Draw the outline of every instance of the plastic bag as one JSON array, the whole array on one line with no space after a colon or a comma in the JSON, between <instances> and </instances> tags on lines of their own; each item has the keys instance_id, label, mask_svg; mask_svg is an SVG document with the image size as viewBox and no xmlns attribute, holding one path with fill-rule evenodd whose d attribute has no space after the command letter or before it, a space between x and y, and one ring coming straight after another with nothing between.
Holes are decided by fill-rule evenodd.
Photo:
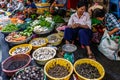
<instances>
[{"instance_id":1,"label":"plastic bag","mask_svg":"<svg viewBox=\"0 0 120 80\"><path fill-rule=\"evenodd\" d=\"M111 39L106 29L103 35L100 43L98 47L98 50L109 59L112 60L120 60L120 57L118 56L119 46L116 42Z\"/></svg>"}]
</instances>

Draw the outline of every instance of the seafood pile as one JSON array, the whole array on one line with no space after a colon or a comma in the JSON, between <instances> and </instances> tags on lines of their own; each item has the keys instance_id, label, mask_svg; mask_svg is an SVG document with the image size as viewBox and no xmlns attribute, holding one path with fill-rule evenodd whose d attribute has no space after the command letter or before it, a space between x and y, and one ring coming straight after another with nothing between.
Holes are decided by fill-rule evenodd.
<instances>
[{"instance_id":1,"label":"seafood pile","mask_svg":"<svg viewBox=\"0 0 120 80\"><path fill-rule=\"evenodd\" d=\"M6 67L6 70L13 70L18 69L22 67L27 64L27 61L12 61L14 62L10 63L8 67Z\"/></svg>"},{"instance_id":2,"label":"seafood pile","mask_svg":"<svg viewBox=\"0 0 120 80\"><path fill-rule=\"evenodd\" d=\"M40 68L35 66L31 66L27 67L23 69L18 72L13 76L12 76L11 80L44 80L44 73L43 69Z\"/></svg>"},{"instance_id":3,"label":"seafood pile","mask_svg":"<svg viewBox=\"0 0 120 80\"><path fill-rule=\"evenodd\" d=\"M49 42L54 43L54 42L58 42L60 39L56 36L52 36L49 38Z\"/></svg>"},{"instance_id":4,"label":"seafood pile","mask_svg":"<svg viewBox=\"0 0 120 80\"><path fill-rule=\"evenodd\" d=\"M43 47L41 48L40 48L35 51L34 50L33 57L34 59L39 60L48 60L52 58L56 55L56 52L54 48L47 47Z\"/></svg>"},{"instance_id":5,"label":"seafood pile","mask_svg":"<svg viewBox=\"0 0 120 80\"><path fill-rule=\"evenodd\" d=\"M86 78L92 79L99 78L101 76L97 68L93 66L92 65L87 63L82 63L84 64L80 64L76 66L76 70L78 73Z\"/></svg>"},{"instance_id":6,"label":"seafood pile","mask_svg":"<svg viewBox=\"0 0 120 80\"><path fill-rule=\"evenodd\" d=\"M21 54L26 53L29 49L29 47L25 46L27 47L17 47L12 53L12 55L19 54Z\"/></svg>"},{"instance_id":7,"label":"seafood pile","mask_svg":"<svg viewBox=\"0 0 120 80\"><path fill-rule=\"evenodd\" d=\"M62 38L58 35L57 34L53 34L47 37L48 38L48 42L51 43L53 43L61 41Z\"/></svg>"},{"instance_id":8,"label":"seafood pile","mask_svg":"<svg viewBox=\"0 0 120 80\"><path fill-rule=\"evenodd\" d=\"M65 68L65 67L58 64L53 67L49 69L48 70L48 74L53 77L57 78L61 78L67 76L69 74L69 70L68 72L67 68Z\"/></svg>"},{"instance_id":9,"label":"seafood pile","mask_svg":"<svg viewBox=\"0 0 120 80\"><path fill-rule=\"evenodd\" d=\"M36 38L38 39L34 39L29 43L32 44L34 46L39 46L45 44L46 44L46 39L44 38Z\"/></svg>"},{"instance_id":10,"label":"seafood pile","mask_svg":"<svg viewBox=\"0 0 120 80\"><path fill-rule=\"evenodd\" d=\"M27 37L20 34L16 32L13 32L9 34L5 39L6 41L11 42L16 42L23 41L27 39Z\"/></svg>"}]
</instances>

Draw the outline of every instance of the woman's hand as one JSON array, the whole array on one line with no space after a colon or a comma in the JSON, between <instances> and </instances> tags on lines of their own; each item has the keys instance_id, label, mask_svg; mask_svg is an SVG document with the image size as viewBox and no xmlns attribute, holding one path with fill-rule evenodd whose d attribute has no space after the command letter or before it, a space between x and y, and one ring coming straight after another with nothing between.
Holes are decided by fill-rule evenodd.
<instances>
[{"instance_id":1,"label":"woman's hand","mask_svg":"<svg viewBox=\"0 0 120 80\"><path fill-rule=\"evenodd\" d=\"M107 33L109 34L110 35L111 35L117 32L118 30L119 32L119 28L115 27L117 28L115 28Z\"/></svg>"},{"instance_id":2,"label":"woman's hand","mask_svg":"<svg viewBox=\"0 0 120 80\"><path fill-rule=\"evenodd\" d=\"M50 7L50 12L53 13L54 11L52 7Z\"/></svg>"},{"instance_id":3,"label":"woman's hand","mask_svg":"<svg viewBox=\"0 0 120 80\"><path fill-rule=\"evenodd\" d=\"M78 23L74 23L72 26L72 28L76 28L80 26L80 24Z\"/></svg>"}]
</instances>

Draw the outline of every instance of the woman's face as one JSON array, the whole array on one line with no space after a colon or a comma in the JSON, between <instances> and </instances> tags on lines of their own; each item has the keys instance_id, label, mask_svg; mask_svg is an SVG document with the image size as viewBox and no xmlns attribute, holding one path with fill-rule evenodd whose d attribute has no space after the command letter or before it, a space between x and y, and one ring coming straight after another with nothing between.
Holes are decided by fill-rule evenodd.
<instances>
[{"instance_id":1,"label":"woman's face","mask_svg":"<svg viewBox=\"0 0 120 80\"><path fill-rule=\"evenodd\" d=\"M27 0L27 4L30 4L30 1Z\"/></svg>"},{"instance_id":2,"label":"woman's face","mask_svg":"<svg viewBox=\"0 0 120 80\"><path fill-rule=\"evenodd\" d=\"M85 6L81 6L83 7L77 8L78 15L79 14L81 14L82 15L85 11L86 10Z\"/></svg>"}]
</instances>

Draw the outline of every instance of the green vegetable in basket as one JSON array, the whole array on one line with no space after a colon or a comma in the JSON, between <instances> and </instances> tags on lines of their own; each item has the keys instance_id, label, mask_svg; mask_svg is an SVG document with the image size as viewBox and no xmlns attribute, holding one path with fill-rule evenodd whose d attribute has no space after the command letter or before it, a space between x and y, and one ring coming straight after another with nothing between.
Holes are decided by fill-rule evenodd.
<instances>
[{"instance_id":1,"label":"green vegetable in basket","mask_svg":"<svg viewBox=\"0 0 120 80\"><path fill-rule=\"evenodd\" d=\"M2 30L2 32L10 32L18 30L18 29L15 24L9 24L5 26Z\"/></svg>"},{"instance_id":2,"label":"green vegetable in basket","mask_svg":"<svg viewBox=\"0 0 120 80\"><path fill-rule=\"evenodd\" d=\"M45 20L41 20L40 23L41 26L43 27L47 27L47 28L51 27L51 23Z\"/></svg>"},{"instance_id":3,"label":"green vegetable in basket","mask_svg":"<svg viewBox=\"0 0 120 80\"><path fill-rule=\"evenodd\" d=\"M33 27L26 27L28 28L23 31L19 33L22 35L25 36L31 36L32 35Z\"/></svg>"},{"instance_id":4,"label":"green vegetable in basket","mask_svg":"<svg viewBox=\"0 0 120 80\"><path fill-rule=\"evenodd\" d=\"M53 21L56 23L64 23L65 22L63 18L60 16L58 15L53 17Z\"/></svg>"}]
</instances>

